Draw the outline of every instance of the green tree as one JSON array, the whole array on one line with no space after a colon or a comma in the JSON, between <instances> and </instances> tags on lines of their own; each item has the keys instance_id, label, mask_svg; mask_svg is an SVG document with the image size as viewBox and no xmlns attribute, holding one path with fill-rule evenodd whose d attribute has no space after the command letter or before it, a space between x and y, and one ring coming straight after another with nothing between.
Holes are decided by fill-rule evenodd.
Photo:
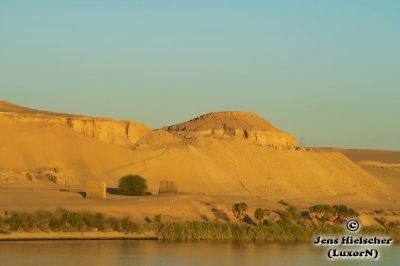
<instances>
[{"instance_id":1,"label":"green tree","mask_svg":"<svg viewBox=\"0 0 400 266\"><path fill-rule=\"evenodd\" d=\"M248 205L246 203L242 202L238 203L236 203L232 205L232 211L234 214L235 218L239 220L240 223L244 217L245 214L248 209Z\"/></svg>"},{"instance_id":2,"label":"green tree","mask_svg":"<svg viewBox=\"0 0 400 266\"><path fill-rule=\"evenodd\" d=\"M140 176L136 175L129 175L122 177L119 181L118 193L125 195L136 196L144 195L146 194L147 186L146 180Z\"/></svg>"},{"instance_id":3,"label":"green tree","mask_svg":"<svg viewBox=\"0 0 400 266\"><path fill-rule=\"evenodd\" d=\"M257 208L254 213L254 215L256 219L259 222L260 226L263 222L265 217L269 215L270 213L271 212L267 209L263 208Z\"/></svg>"}]
</instances>

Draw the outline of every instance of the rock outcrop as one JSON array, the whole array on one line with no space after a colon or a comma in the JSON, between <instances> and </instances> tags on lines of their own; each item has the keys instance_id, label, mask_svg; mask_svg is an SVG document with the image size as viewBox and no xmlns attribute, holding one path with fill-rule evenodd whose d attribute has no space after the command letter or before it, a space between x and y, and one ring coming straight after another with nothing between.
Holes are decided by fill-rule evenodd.
<instances>
[{"instance_id":1,"label":"rock outcrop","mask_svg":"<svg viewBox=\"0 0 400 266\"><path fill-rule=\"evenodd\" d=\"M68 118L66 122L68 126L78 133L98 139L105 142L117 144L122 145L133 144L137 142L140 138L147 134L151 130L148 126L144 124L131 121L118 121L109 119L73 118Z\"/></svg>"},{"instance_id":2,"label":"rock outcrop","mask_svg":"<svg viewBox=\"0 0 400 266\"><path fill-rule=\"evenodd\" d=\"M203 115L187 122L182 123L166 127L164 129L173 134L179 135L192 134L206 136L233 136L243 138L253 142L261 146L268 146L286 148L291 148L296 146L296 138L293 136L274 127L268 122L261 117L254 113L246 112L216 112Z\"/></svg>"},{"instance_id":3,"label":"rock outcrop","mask_svg":"<svg viewBox=\"0 0 400 266\"><path fill-rule=\"evenodd\" d=\"M86 136L94 138L109 143L124 145L134 144L139 139L152 130L145 124L132 121L126 121L101 118L54 113L42 111L38 111L13 105L8 103L0 102L0 107L3 106L0 110L0 119L5 120L9 120L17 122L47 126L57 126L70 128L76 132Z\"/></svg>"},{"instance_id":4,"label":"rock outcrop","mask_svg":"<svg viewBox=\"0 0 400 266\"><path fill-rule=\"evenodd\" d=\"M0 184L5 184L16 183L22 181L28 180L34 182L35 180L30 174L29 172L25 171L5 170L0 170Z\"/></svg>"},{"instance_id":5,"label":"rock outcrop","mask_svg":"<svg viewBox=\"0 0 400 266\"><path fill-rule=\"evenodd\" d=\"M25 170L0 170L0 184L20 183L29 181L30 182L34 182L48 180L55 184L67 187L68 185L67 181L63 175L55 168L41 168L43 169Z\"/></svg>"}]
</instances>

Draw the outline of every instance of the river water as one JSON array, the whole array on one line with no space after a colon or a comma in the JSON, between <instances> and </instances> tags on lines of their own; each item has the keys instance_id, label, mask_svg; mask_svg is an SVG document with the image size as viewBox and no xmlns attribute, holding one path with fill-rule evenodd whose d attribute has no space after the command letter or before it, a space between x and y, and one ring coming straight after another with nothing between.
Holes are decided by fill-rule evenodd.
<instances>
[{"instance_id":1,"label":"river water","mask_svg":"<svg viewBox=\"0 0 400 266\"><path fill-rule=\"evenodd\" d=\"M329 261L326 257L326 248L316 247L310 244L302 243L274 243L243 241L200 241L182 242L147 240L65 240L63 241L6 241L0 242L0 265L39 265L43 266L50 265L93 265L97 266L110 265L214 265L222 266L229 265L296 265L300 266L341 265L400 265L400 246L394 245L389 247L381 248L381 258L377 261Z\"/></svg>"}]
</instances>

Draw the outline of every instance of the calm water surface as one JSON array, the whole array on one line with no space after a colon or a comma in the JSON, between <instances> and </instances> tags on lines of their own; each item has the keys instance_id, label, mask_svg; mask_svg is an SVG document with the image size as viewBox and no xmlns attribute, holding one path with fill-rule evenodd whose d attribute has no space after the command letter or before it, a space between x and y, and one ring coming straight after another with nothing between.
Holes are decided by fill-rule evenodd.
<instances>
[{"instance_id":1,"label":"calm water surface","mask_svg":"<svg viewBox=\"0 0 400 266\"><path fill-rule=\"evenodd\" d=\"M328 261L325 257L325 249L315 247L310 244L294 244L241 241L237 242L213 241L183 242L173 242L149 240L93 240L77 241L30 241L0 242L0 265L94 265L98 266L109 265L237 265L297 265L301 266L340 265L400 265L400 246L385 247L381 249L381 259L375 262L359 261Z\"/></svg>"}]
</instances>

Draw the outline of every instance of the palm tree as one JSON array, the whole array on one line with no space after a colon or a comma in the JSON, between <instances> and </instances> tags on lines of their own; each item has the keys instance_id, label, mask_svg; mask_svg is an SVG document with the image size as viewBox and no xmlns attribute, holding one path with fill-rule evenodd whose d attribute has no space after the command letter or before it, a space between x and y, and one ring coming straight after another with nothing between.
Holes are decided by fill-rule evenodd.
<instances>
[{"instance_id":1,"label":"palm tree","mask_svg":"<svg viewBox=\"0 0 400 266\"><path fill-rule=\"evenodd\" d=\"M261 225L264 220L264 218L270 214L270 211L268 209L262 208L257 208L254 213L255 218L258 220L260 225Z\"/></svg>"},{"instance_id":2,"label":"palm tree","mask_svg":"<svg viewBox=\"0 0 400 266\"><path fill-rule=\"evenodd\" d=\"M246 203L242 202L238 203L236 203L232 205L232 211L234 214L235 218L239 220L239 222L241 222L245 214L245 213L248 209L248 205Z\"/></svg>"}]
</instances>

